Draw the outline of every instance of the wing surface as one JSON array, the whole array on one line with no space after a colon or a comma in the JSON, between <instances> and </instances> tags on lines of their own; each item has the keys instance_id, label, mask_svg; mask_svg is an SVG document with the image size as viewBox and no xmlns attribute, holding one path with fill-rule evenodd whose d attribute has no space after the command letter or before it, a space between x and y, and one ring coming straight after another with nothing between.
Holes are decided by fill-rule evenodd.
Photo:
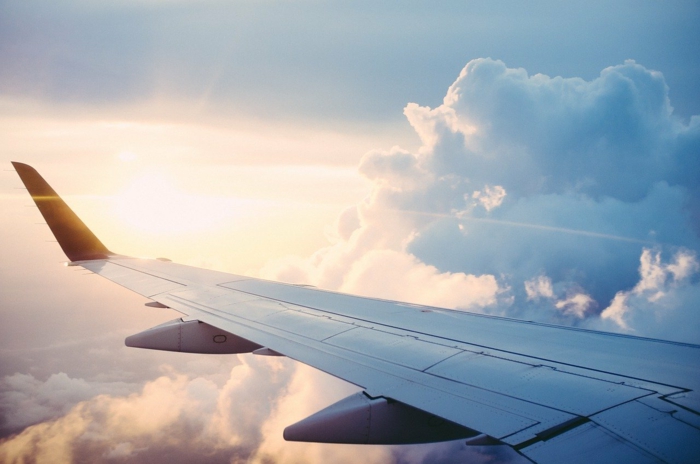
<instances>
[{"instance_id":1,"label":"wing surface","mask_svg":"<svg viewBox=\"0 0 700 464\"><path fill-rule=\"evenodd\" d=\"M700 346L564 327L355 296L195 268L164 261L136 259L111 254L73 263L192 318L360 386L368 398L384 398L438 417L480 433L497 442L508 444L535 462L699 462L700 453Z\"/></svg>"}]
</instances>

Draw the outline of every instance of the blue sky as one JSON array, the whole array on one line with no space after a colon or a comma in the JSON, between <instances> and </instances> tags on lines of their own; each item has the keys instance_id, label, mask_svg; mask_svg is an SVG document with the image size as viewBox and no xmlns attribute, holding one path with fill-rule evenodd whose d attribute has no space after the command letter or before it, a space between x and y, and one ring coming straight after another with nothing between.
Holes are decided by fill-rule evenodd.
<instances>
[{"instance_id":1,"label":"blue sky","mask_svg":"<svg viewBox=\"0 0 700 464\"><path fill-rule=\"evenodd\" d=\"M369 295L527 319L692 342L700 342L700 320L695 309L700 298L700 162L700 94L696 85L700 69L700 6L695 2L461 2L167 1L140 2L0 1L0 162L21 161L35 165L112 250L135 256L166 256L183 263ZM412 447L339 447L283 443L281 428L351 393L353 388L286 360L171 354L124 348L122 338L178 315L143 306L143 299L59 263L66 260L31 207L13 171L0 176L2 215L0 222L0 306L3 318L0 379L0 457L95 461L186 462L205 455L211 462L355 462L359 453L368 462L392 462L517 461L505 450L466 449L458 443Z\"/></svg>"},{"instance_id":2,"label":"blue sky","mask_svg":"<svg viewBox=\"0 0 700 464\"><path fill-rule=\"evenodd\" d=\"M0 32L1 56L4 64L0 77L4 94L33 96L59 104L111 105L161 96L202 100L224 113L244 112L259 117L375 121L400 119L400 111L408 101L435 106L466 62L477 57L491 57L535 73L592 79L605 67L633 58L648 68L664 72L676 110L683 118L697 113L699 102L694 78L698 73L698 5L694 2L613 2L597 1L580 3L542 2L413 2L347 2L209 1L83 2L4 1Z\"/></svg>"}]
</instances>

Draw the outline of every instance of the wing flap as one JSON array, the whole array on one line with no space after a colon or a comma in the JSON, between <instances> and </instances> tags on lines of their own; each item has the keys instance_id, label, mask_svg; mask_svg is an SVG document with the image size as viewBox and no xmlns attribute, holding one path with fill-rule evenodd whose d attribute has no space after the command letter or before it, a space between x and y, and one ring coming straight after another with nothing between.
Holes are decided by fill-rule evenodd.
<instances>
[{"instance_id":1,"label":"wing flap","mask_svg":"<svg viewBox=\"0 0 700 464\"><path fill-rule=\"evenodd\" d=\"M630 442L670 463L694 463L700 454L700 429L676 419L674 415L674 407L660 399L653 401L633 401L616 407L592 416L591 420Z\"/></svg>"},{"instance_id":2,"label":"wing flap","mask_svg":"<svg viewBox=\"0 0 700 464\"><path fill-rule=\"evenodd\" d=\"M587 423L546 441L541 441L534 445L520 450L520 452L535 462L542 463L564 463L577 464L604 463L617 464L622 463L651 464L664 463L660 459L637 447L606 429L594 423Z\"/></svg>"},{"instance_id":3,"label":"wing flap","mask_svg":"<svg viewBox=\"0 0 700 464\"><path fill-rule=\"evenodd\" d=\"M679 406L682 408L692 411L700 417L700 395L698 391L685 391L678 393L676 393L667 397L666 400Z\"/></svg>"},{"instance_id":4,"label":"wing flap","mask_svg":"<svg viewBox=\"0 0 700 464\"><path fill-rule=\"evenodd\" d=\"M533 362L527 363L474 352L462 352L462 353L436 365L428 370L429 373L512 396L584 417L625 402L655 393L651 391L585 376L572 374Z\"/></svg>"},{"instance_id":5,"label":"wing flap","mask_svg":"<svg viewBox=\"0 0 700 464\"><path fill-rule=\"evenodd\" d=\"M573 462L661 462L675 464L694 464L700 454L700 430L696 426L679 419L687 413L675 410L673 405L657 397L628 402L592 416L588 422L551 438L545 438L522 447L519 451L536 462L544 463Z\"/></svg>"}]
</instances>

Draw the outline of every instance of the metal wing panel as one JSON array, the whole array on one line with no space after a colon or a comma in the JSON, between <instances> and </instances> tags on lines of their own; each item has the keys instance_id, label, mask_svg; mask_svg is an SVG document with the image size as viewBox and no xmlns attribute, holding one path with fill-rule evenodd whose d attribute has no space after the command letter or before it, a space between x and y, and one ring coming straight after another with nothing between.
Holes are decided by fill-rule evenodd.
<instances>
[{"instance_id":1,"label":"metal wing panel","mask_svg":"<svg viewBox=\"0 0 700 464\"><path fill-rule=\"evenodd\" d=\"M694 463L700 455L700 429L676 419L673 414L674 408L658 399L646 404L640 401L633 401L592 416L591 420L640 447L670 463Z\"/></svg>"},{"instance_id":2,"label":"metal wing panel","mask_svg":"<svg viewBox=\"0 0 700 464\"><path fill-rule=\"evenodd\" d=\"M473 352L464 352L430 368L427 372L471 385L514 396L529 401L568 412L577 415L586 417L619 404L654 393L650 391L624 385L560 371L539 365L519 362Z\"/></svg>"},{"instance_id":3,"label":"metal wing panel","mask_svg":"<svg viewBox=\"0 0 700 464\"><path fill-rule=\"evenodd\" d=\"M80 263L81 266L145 297L151 297L165 292L178 290L184 288L185 284L153 276L149 274L121 266L109 261L100 260L98 261L85 261Z\"/></svg>"},{"instance_id":4,"label":"metal wing panel","mask_svg":"<svg viewBox=\"0 0 700 464\"><path fill-rule=\"evenodd\" d=\"M143 259L121 256L109 259L111 263L143 272L163 279L170 280L185 281L192 285L216 285L221 283L247 280L251 280L251 277L238 275L184 265L161 259Z\"/></svg>"},{"instance_id":5,"label":"metal wing panel","mask_svg":"<svg viewBox=\"0 0 700 464\"><path fill-rule=\"evenodd\" d=\"M535 462L557 464L561 463L574 464L607 464L631 463L640 464L661 464L662 460L635 446L607 430L593 423L587 423L563 434L520 450L520 452Z\"/></svg>"},{"instance_id":6,"label":"metal wing panel","mask_svg":"<svg viewBox=\"0 0 700 464\"><path fill-rule=\"evenodd\" d=\"M400 368L404 366L418 370L433 364L458 352L445 346L422 342L414 338L374 331L373 335L359 336L354 344L345 336L360 330L366 331L371 329L358 327L326 340L323 345L311 345L320 338L302 324L269 324L269 313L289 315L298 314L302 308L263 299L236 304L225 305L223 300L218 300L211 306L202 305L197 301L189 301L181 297L186 293L201 297L207 292L203 289L159 296L159 301L177 310L271 348L319 369L363 387L373 396L387 396L400 401L417 401L410 404L435 414L450 414L450 420L475 428L477 423L487 428L480 420L479 415L488 411L490 416L500 418L504 424L513 426L505 430L501 427L488 429L493 436L506 437L524 429L533 428L524 439L529 439L537 432L572 418L571 415L478 388L473 388L433 376L416 377L414 372ZM286 332L280 337L269 339L260 339L258 334L246 332L246 328L234 325L227 328L226 323L231 322L235 324L239 317L248 328L256 327L268 332L273 328ZM351 344L350 348L339 343L334 355L343 357L343 361L336 359L326 365L322 356L337 337L344 337L345 342ZM296 355L285 341L289 338L317 348L313 355ZM430 385L423 398L416 398L416 392L421 383ZM407 343L426 345L430 353L420 353L415 345L412 351ZM335 325L337 321L315 317L311 321L321 324ZM460 409L458 398L449 399L450 395L472 400ZM453 409L449 412L441 410L441 405L431 403L434 398ZM374 350L360 347L362 343L371 341L374 345ZM209 319L214 314L227 320L216 323ZM418 356L423 361L410 361L410 355ZM369 371L358 367L357 363L371 367ZM376 350L384 350L384 356L378 356ZM398 339L406 341L394 347ZM386 345L382 346L381 339L388 339ZM464 415L457 412L465 410L470 411ZM517 415L517 420L513 421L513 414ZM345 329L344 324L337 329ZM402 393L407 396L402 400Z\"/></svg>"},{"instance_id":7,"label":"metal wing panel","mask_svg":"<svg viewBox=\"0 0 700 464\"><path fill-rule=\"evenodd\" d=\"M394 334L377 330L357 327L350 331L337 335L325 340L325 343L377 358L385 359L410 368L423 371L444 360L461 352L461 350L419 340L412 336Z\"/></svg>"},{"instance_id":8,"label":"metal wing panel","mask_svg":"<svg viewBox=\"0 0 700 464\"><path fill-rule=\"evenodd\" d=\"M256 319L259 323L269 327L278 329L320 341L353 329L353 325L315 316L292 310L282 311Z\"/></svg>"},{"instance_id":9,"label":"metal wing panel","mask_svg":"<svg viewBox=\"0 0 700 464\"><path fill-rule=\"evenodd\" d=\"M285 311L289 311L289 307L275 300L271 300L238 292L231 292L230 299L211 301L202 304L221 313L228 314L252 321L273 314ZM185 304L184 308L188 308L188 303L206 301L206 291L196 288L183 292L176 292L159 296L159 301L164 304L167 304L174 309L178 307L178 303ZM179 311L188 314L190 314L186 311ZM188 311L195 311L192 308Z\"/></svg>"},{"instance_id":10,"label":"metal wing panel","mask_svg":"<svg viewBox=\"0 0 700 464\"><path fill-rule=\"evenodd\" d=\"M574 462L659 462L677 464L695 464L700 456L700 428L681 419L696 415L673 409L673 405L657 397L649 397L623 404L592 416L590 422L548 440L543 440L521 449L521 453L537 462L543 463Z\"/></svg>"},{"instance_id":11,"label":"metal wing panel","mask_svg":"<svg viewBox=\"0 0 700 464\"><path fill-rule=\"evenodd\" d=\"M696 412L700 417L700 392L696 391L685 391L680 393L679 393L666 397L666 400L682 407Z\"/></svg>"},{"instance_id":12,"label":"metal wing panel","mask_svg":"<svg viewBox=\"0 0 700 464\"><path fill-rule=\"evenodd\" d=\"M700 346L564 327L475 314L358 297L251 279L222 284L222 286L281 301L358 319L374 324L380 324L413 332L419 337L436 335L440 338L480 348L499 351L582 368L605 372L640 380L654 382L685 389L700 390Z\"/></svg>"},{"instance_id":13,"label":"metal wing panel","mask_svg":"<svg viewBox=\"0 0 700 464\"><path fill-rule=\"evenodd\" d=\"M170 297L179 297L191 301L197 301L203 304L215 307L223 307L234 304L245 302L259 300L265 300L259 296L247 294L242 292L235 292L225 289L210 286L206 287L206 291L191 286L182 291L168 292Z\"/></svg>"}]
</instances>

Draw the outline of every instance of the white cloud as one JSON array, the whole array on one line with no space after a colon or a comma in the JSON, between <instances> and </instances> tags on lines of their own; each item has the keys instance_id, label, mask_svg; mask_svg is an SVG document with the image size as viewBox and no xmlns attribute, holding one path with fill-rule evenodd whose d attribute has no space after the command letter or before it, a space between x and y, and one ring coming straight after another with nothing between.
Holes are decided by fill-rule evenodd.
<instances>
[{"instance_id":1,"label":"white cloud","mask_svg":"<svg viewBox=\"0 0 700 464\"><path fill-rule=\"evenodd\" d=\"M222 389L205 377L189 376L164 365L164 374L145 383L139 392L128 394L99 394L85 399L52 418L26 428L22 432L0 441L0 462L46 462L69 463L77 460L93 462L127 457L132 462L152 462L154 458L163 459L169 455L176 455L179 462L195 462L207 457L218 461L245 460L261 441L260 426L270 414L277 398L283 398L285 388L295 369L295 365L289 360L261 358L250 355L241 358L244 362L230 370L229 377ZM25 389L36 389L35 383Z\"/></svg>"},{"instance_id":2,"label":"white cloud","mask_svg":"<svg viewBox=\"0 0 700 464\"><path fill-rule=\"evenodd\" d=\"M346 275L340 290L349 293L360 294L393 300L407 300L413 303L460 309L481 308L496 304L500 288L494 276L488 275L477 276L458 273L441 272L433 266L426 265L410 255L401 252L386 250L375 250L365 254L362 258L355 262Z\"/></svg>"},{"instance_id":3,"label":"white cloud","mask_svg":"<svg viewBox=\"0 0 700 464\"><path fill-rule=\"evenodd\" d=\"M629 308L626 305L628 295L624 292L618 292L615 296L608 307L601 313L602 320L609 319L613 321L621 328L625 330L629 329L624 317Z\"/></svg>"},{"instance_id":4,"label":"white cloud","mask_svg":"<svg viewBox=\"0 0 700 464\"><path fill-rule=\"evenodd\" d=\"M487 212L501 205L506 195L505 189L501 186L492 186L486 185L483 190L477 190L472 193L471 197L479 202Z\"/></svg>"},{"instance_id":5,"label":"white cloud","mask_svg":"<svg viewBox=\"0 0 700 464\"><path fill-rule=\"evenodd\" d=\"M111 462L125 460L136 463L165 462L203 462L300 463L319 464L328 462L349 463L356 462L381 463L400 462L417 464L435 462L436 457L450 462L456 455L471 462L492 462L495 457L500 462L518 462L518 456L510 450L467 448L461 441L442 444L411 446L371 446L295 443L283 441L282 432L285 427L357 391L356 387L310 368L285 359L268 359L248 355L242 357L243 363L232 369L223 388L219 388L206 378L186 375L164 365L164 374L145 383L139 392L125 395L111 394L98 395L76 404L62 415L28 427L18 434L0 440L0 461L9 463L46 462L66 464L78 461L93 462Z\"/></svg>"},{"instance_id":6,"label":"white cloud","mask_svg":"<svg viewBox=\"0 0 700 464\"><path fill-rule=\"evenodd\" d=\"M700 266L694 253L686 251L680 251L674 257L674 262L670 263L665 266L666 271L672 276L672 281L676 283L681 282L695 273L700 269Z\"/></svg>"},{"instance_id":7,"label":"white cloud","mask_svg":"<svg viewBox=\"0 0 700 464\"><path fill-rule=\"evenodd\" d=\"M700 165L695 161L700 144L700 117L686 123L674 116L663 75L631 61L605 69L593 80L532 75L489 58L469 61L447 92L442 104L434 108L409 103L403 112L423 143L415 152L399 148L371 151L363 157L359 169L372 183L372 192L361 202L347 209L338 221L333 244L307 259L295 258L272 263L263 270L265 277L289 279L328 288L403 300L470 309L565 324L588 325L600 319L601 310L622 290L637 284L639 257L644 248L658 243L700 251L700 228L693 218L700 216ZM667 290L654 279L691 275L695 261L681 257L661 273L653 262L643 270L642 285L658 288L647 299L661 298ZM607 319L623 310L608 310ZM627 307L618 299L613 308Z\"/></svg>"},{"instance_id":8,"label":"white cloud","mask_svg":"<svg viewBox=\"0 0 700 464\"><path fill-rule=\"evenodd\" d=\"M540 298L552 298L554 297L551 279L543 274L530 280L525 281L524 284L528 300L534 300Z\"/></svg>"},{"instance_id":9,"label":"white cloud","mask_svg":"<svg viewBox=\"0 0 700 464\"><path fill-rule=\"evenodd\" d=\"M645 248L640 258L639 274L641 279L631 290L618 292L613 299L608 307L601 312L601 319L612 321L625 330L631 330L629 320L638 320L644 317L646 312L654 315L661 311L673 311L673 294L680 287L688 285L687 279L699 270L699 266L695 253L687 250L680 250L675 254L671 263L664 264L661 259L661 252Z\"/></svg>"},{"instance_id":10,"label":"white cloud","mask_svg":"<svg viewBox=\"0 0 700 464\"><path fill-rule=\"evenodd\" d=\"M595 301L588 295L584 293L576 293L564 299L556 302L554 306L565 314L572 315L580 319L584 318L585 314L589 311L589 309L595 306Z\"/></svg>"}]
</instances>

